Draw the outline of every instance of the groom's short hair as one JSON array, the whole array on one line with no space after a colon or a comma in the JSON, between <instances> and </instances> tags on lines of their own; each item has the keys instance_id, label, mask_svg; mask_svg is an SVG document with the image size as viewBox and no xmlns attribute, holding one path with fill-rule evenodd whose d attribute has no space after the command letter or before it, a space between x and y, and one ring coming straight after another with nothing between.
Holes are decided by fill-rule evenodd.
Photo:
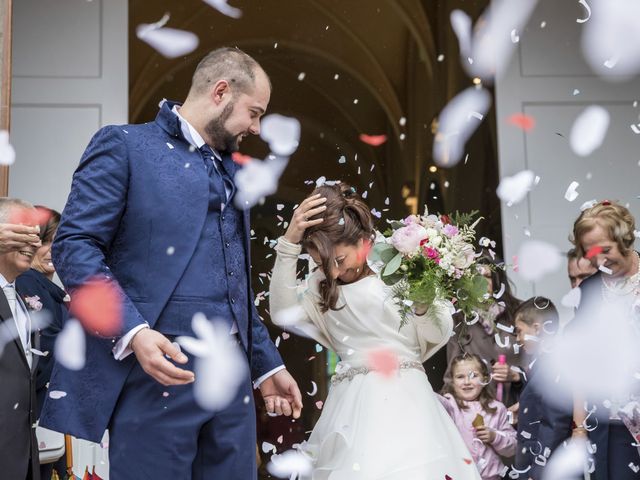
<instances>
[{"instance_id":1,"label":"groom's short hair","mask_svg":"<svg viewBox=\"0 0 640 480\"><path fill-rule=\"evenodd\" d=\"M237 48L231 47L222 47L212 51L203 58L197 66L193 75L191 88L189 94L202 95L206 93L210 87L220 80L227 80L231 86L231 89L243 94L250 91L254 88L256 75L257 71L264 71L258 62L249 55Z\"/></svg>"}]
</instances>

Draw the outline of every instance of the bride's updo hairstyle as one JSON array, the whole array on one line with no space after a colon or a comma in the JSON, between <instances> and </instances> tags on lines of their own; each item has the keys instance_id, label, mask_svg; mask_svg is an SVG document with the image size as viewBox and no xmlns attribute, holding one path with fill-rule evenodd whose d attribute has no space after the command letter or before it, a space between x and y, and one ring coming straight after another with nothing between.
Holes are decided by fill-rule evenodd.
<instances>
[{"instance_id":1,"label":"bride's updo hairstyle","mask_svg":"<svg viewBox=\"0 0 640 480\"><path fill-rule=\"evenodd\" d=\"M332 278L330 274L335 263L334 248L337 244L344 244L350 246L356 246L361 239L368 240L374 237L373 219L369 207L356 192L354 188L344 182L333 186L325 185L315 188L311 195L319 194L326 199L324 212L309 218L311 220L322 217L324 221L305 230L302 244L307 251L312 250L318 253L321 261L321 266L326 278L320 284L320 291L322 298L320 306L323 313L329 310L339 310L336 305L339 296L337 279Z\"/></svg>"}]
</instances>

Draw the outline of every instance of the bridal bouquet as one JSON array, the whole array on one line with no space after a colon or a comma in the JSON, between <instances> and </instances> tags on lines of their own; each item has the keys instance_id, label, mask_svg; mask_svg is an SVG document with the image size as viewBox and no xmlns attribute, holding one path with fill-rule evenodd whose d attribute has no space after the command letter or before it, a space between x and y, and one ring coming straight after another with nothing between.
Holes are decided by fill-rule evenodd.
<instances>
[{"instance_id":1,"label":"bridal bouquet","mask_svg":"<svg viewBox=\"0 0 640 480\"><path fill-rule=\"evenodd\" d=\"M431 305L436 299L449 300L467 316L471 316L476 309L487 302L487 282L477 269L475 249L473 245L475 238L475 227L480 219L472 222L477 213L444 215L429 215L425 208L425 215L412 215L400 221L387 221L391 227L377 238L368 259L385 283L393 287L393 294L401 309L402 320L401 327L407 323L413 304Z\"/></svg>"}]
</instances>

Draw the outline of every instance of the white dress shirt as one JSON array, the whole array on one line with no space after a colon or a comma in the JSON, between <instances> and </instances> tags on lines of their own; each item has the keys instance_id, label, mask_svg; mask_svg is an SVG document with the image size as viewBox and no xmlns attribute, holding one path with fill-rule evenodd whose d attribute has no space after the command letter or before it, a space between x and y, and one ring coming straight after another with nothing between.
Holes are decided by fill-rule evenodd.
<instances>
[{"instance_id":1,"label":"white dress shirt","mask_svg":"<svg viewBox=\"0 0 640 480\"><path fill-rule=\"evenodd\" d=\"M0 274L0 287L5 295L5 288L7 287L12 288L15 293L16 300L15 305L15 312L12 307L13 320L24 351L27 362L30 368L32 365L31 336L31 320L26 307L18 294L15 290L15 282L8 282L4 276ZM9 302L11 307L11 302Z\"/></svg>"}]
</instances>

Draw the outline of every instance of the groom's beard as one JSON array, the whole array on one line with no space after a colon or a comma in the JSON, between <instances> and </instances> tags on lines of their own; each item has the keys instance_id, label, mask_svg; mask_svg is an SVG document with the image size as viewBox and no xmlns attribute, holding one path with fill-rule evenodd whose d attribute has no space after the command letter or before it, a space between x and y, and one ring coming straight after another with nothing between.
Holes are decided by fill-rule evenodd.
<instances>
[{"instance_id":1,"label":"groom's beard","mask_svg":"<svg viewBox=\"0 0 640 480\"><path fill-rule=\"evenodd\" d=\"M210 120L205 126L205 132L212 143L213 147L220 151L232 153L238 151L239 149L238 139L239 135L234 135L223 126L232 113L235 105L234 100L226 105L219 117Z\"/></svg>"}]
</instances>

